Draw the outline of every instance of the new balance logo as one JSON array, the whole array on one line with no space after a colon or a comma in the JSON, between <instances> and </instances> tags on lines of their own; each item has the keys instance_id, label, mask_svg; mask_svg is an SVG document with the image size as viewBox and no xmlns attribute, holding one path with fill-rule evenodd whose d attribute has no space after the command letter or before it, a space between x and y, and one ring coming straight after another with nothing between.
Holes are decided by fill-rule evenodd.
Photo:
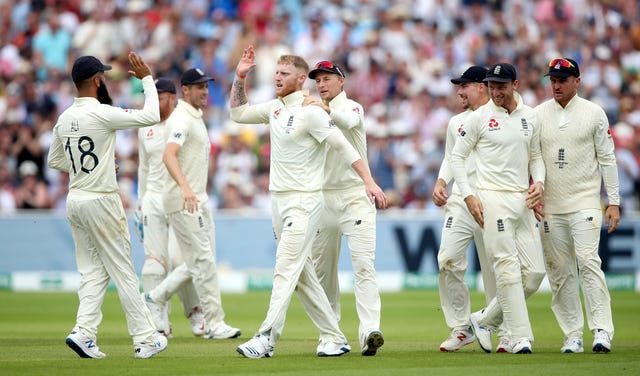
<instances>
[{"instance_id":1,"label":"new balance logo","mask_svg":"<svg viewBox=\"0 0 640 376\"><path fill-rule=\"evenodd\" d=\"M362 222L362 220L359 220L359 219L355 221L355 225L360 225Z\"/></svg>"},{"instance_id":2,"label":"new balance logo","mask_svg":"<svg viewBox=\"0 0 640 376\"><path fill-rule=\"evenodd\" d=\"M549 225L547 221L544 221L543 224L543 229L545 233L549 233L550 231Z\"/></svg>"},{"instance_id":3,"label":"new balance logo","mask_svg":"<svg viewBox=\"0 0 640 376\"><path fill-rule=\"evenodd\" d=\"M497 228L498 232L504 232L505 230L504 223L502 219L498 219L497 222Z\"/></svg>"},{"instance_id":4,"label":"new balance logo","mask_svg":"<svg viewBox=\"0 0 640 376\"><path fill-rule=\"evenodd\" d=\"M588 222L592 222L594 218L591 216L590 217L586 217L586 221Z\"/></svg>"}]
</instances>

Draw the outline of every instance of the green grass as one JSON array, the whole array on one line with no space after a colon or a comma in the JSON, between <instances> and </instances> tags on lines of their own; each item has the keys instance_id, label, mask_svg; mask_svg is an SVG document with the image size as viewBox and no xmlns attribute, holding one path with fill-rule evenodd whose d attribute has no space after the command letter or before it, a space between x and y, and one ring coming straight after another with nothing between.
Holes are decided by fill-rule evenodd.
<instances>
[{"instance_id":1,"label":"green grass","mask_svg":"<svg viewBox=\"0 0 640 376\"><path fill-rule=\"evenodd\" d=\"M191 336L187 320L182 317L177 300L173 301L174 310L171 318L175 332L167 350L150 360L135 360L121 307L115 293L108 292L103 309L104 317L98 338L98 345L109 356L102 360L81 359L63 343L74 322L78 296L72 293L15 293L3 291L0 295L0 375L210 375L372 375L516 375L640 375L640 295L630 292L613 292L612 297L616 331L611 354L594 354L589 350L593 335L585 333L586 354L559 354L562 335L549 308L550 295L541 293L530 298L528 304L535 337L534 355L485 354L475 342L456 353L441 353L437 346L449 335L440 310L437 291L413 291L383 295L382 329L387 342L376 357L360 357L357 342L357 322L352 294L345 294L342 299L343 315L341 326L353 347L354 352L338 358L319 358L314 355L318 334L297 300L293 299L282 338L277 344L274 358L255 360L243 358L235 352L235 347L249 338L266 315L269 293L225 294L223 300L227 322L241 328L244 334L236 340L209 341ZM474 310L480 308L484 298L473 293Z\"/></svg>"}]
</instances>

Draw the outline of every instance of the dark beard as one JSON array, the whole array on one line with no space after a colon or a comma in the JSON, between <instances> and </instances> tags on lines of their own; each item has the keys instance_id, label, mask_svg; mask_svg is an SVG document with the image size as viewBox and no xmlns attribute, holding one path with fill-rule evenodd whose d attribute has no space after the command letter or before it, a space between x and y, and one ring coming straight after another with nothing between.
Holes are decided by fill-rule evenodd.
<instances>
[{"instance_id":1,"label":"dark beard","mask_svg":"<svg viewBox=\"0 0 640 376\"><path fill-rule=\"evenodd\" d=\"M97 92L97 98L99 102L103 104L112 105L113 103L105 83L101 80L100 86L98 87Z\"/></svg>"}]
</instances>

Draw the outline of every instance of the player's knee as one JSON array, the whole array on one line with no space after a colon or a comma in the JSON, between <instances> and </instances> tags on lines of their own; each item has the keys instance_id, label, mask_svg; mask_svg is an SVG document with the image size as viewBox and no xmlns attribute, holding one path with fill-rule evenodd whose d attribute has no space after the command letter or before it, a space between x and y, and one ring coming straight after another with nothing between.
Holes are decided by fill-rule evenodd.
<instances>
[{"instance_id":1,"label":"player's knee","mask_svg":"<svg viewBox=\"0 0 640 376\"><path fill-rule=\"evenodd\" d=\"M449 271L466 271L467 267L466 257L453 257L443 252L439 254L437 259L438 263L439 270L442 272Z\"/></svg>"},{"instance_id":2,"label":"player's knee","mask_svg":"<svg viewBox=\"0 0 640 376\"><path fill-rule=\"evenodd\" d=\"M535 293L539 288L544 278L545 274L544 272L532 272L528 273L523 273L522 280L525 297L528 297Z\"/></svg>"},{"instance_id":3,"label":"player's knee","mask_svg":"<svg viewBox=\"0 0 640 376\"><path fill-rule=\"evenodd\" d=\"M600 271L601 269L601 259L597 256L595 257L591 257L579 258L577 259L578 263L578 267L580 271L584 274L586 272Z\"/></svg>"},{"instance_id":4,"label":"player's knee","mask_svg":"<svg viewBox=\"0 0 640 376\"><path fill-rule=\"evenodd\" d=\"M147 276L165 276L167 272L166 267L158 260L154 258L147 258L144 262L142 269L141 274Z\"/></svg>"}]
</instances>

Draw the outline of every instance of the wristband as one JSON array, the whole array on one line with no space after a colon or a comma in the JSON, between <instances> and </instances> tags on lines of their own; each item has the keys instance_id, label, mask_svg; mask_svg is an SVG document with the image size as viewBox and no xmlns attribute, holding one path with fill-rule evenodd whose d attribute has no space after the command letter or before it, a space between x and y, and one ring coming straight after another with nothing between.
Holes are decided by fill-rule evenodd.
<instances>
[{"instance_id":1,"label":"wristband","mask_svg":"<svg viewBox=\"0 0 640 376\"><path fill-rule=\"evenodd\" d=\"M244 79L248 76L244 75L241 75L237 73L236 74L236 76L239 78Z\"/></svg>"}]
</instances>

